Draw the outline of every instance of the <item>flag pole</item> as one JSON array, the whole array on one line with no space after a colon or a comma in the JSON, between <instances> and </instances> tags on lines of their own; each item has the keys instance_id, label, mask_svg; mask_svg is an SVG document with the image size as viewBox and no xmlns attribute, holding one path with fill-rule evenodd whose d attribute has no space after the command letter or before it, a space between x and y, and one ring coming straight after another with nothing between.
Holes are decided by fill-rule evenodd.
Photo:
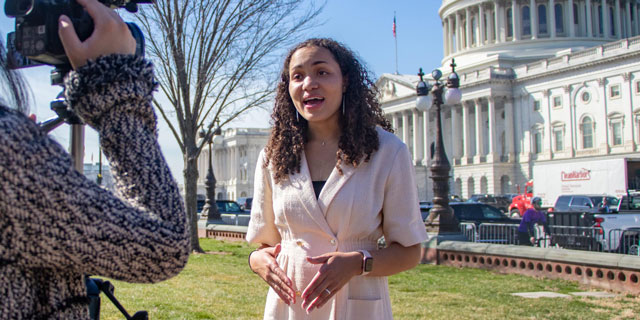
<instances>
[{"instance_id":1,"label":"flag pole","mask_svg":"<svg viewBox=\"0 0 640 320\"><path fill-rule=\"evenodd\" d=\"M398 69L398 48L397 44L396 25L396 13L394 10L394 19L393 28L393 32L395 43L395 54L396 70L396 74L399 74Z\"/></svg>"}]
</instances>

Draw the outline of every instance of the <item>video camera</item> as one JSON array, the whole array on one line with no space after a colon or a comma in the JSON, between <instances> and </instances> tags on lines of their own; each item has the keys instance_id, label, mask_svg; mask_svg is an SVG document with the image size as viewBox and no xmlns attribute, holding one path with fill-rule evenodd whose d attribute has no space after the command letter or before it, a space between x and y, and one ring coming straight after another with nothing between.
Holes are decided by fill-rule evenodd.
<instances>
[{"instance_id":1,"label":"video camera","mask_svg":"<svg viewBox=\"0 0 640 320\"><path fill-rule=\"evenodd\" d=\"M69 17L81 41L85 40L92 34L94 27L92 19L83 7L74 0L5 0L5 14L9 17L16 18L15 32L8 33L7 48L9 68L15 69L44 64L51 65L61 68L68 68L69 62L58 35L58 17L63 14ZM137 4L142 3L152 3L152 0L98 0L110 8L124 8L128 11L133 13L137 12ZM144 55L144 39L143 34L139 27L132 22L127 24L136 42L136 55Z\"/></svg>"}]
</instances>

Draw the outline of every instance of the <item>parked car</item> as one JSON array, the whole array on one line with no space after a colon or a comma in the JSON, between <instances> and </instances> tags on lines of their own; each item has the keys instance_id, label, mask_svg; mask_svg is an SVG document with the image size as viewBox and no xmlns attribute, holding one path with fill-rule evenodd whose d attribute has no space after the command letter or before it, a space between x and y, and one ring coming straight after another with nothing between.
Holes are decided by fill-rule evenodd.
<instances>
[{"instance_id":1,"label":"parked car","mask_svg":"<svg viewBox=\"0 0 640 320\"><path fill-rule=\"evenodd\" d=\"M477 225L484 223L494 223L515 224L519 224L521 220L510 218L502 212L492 206L482 203L458 202L454 202L449 204L452 209L453 209L455 217L461 222L471 222ZM428 217L431 206L421 206L421 214L424 220Z\"/></svg>"},{"instance_id":2,"label":"parked car","mask_svg":"<svg viewBox=\"0 0 640 320\"><path fill-rule=\"evenodd\" d=\"M205 195L199 194L197 194L197 213L200 214L204 207L206 200L206 199Z\"/></svg>"},{"instance_id":3,"label":"parked car","mask_svg":"<svg viewBox=\"0 0 640 320\"><path fill-rule=\"evenodd\" d=\"M242 209L238 203L234 201L228 200L216 200L216 204L218 208L218 211L222 214L250 214L250 212Z\"/></svg>"},{"instance_id":4,"label":"parked car","mask_svg":"<svg viewBox=\"0 0 640 320\"><path fill-rule=\"evenodd\" d=\"M500 196L487 194L481 194L479 195L474 195L466 202L472 202L483 203L491 206L498 209L504 213L508 212L508 208L511 203L511 200L504 196Z\"/></svg>"},{"instance_id":5,"label":"parked car","mask_svg":"<svg viewBox=\"0 0 640 320\"><path fill-rule=\"evenodd\" d=\"M575 212L598 213L601 205L603 197L606 197L610 210L617 211L619 201L615 196L601 195L560 195L556 201L552 211L561 212Z\"/></svg>"}]
</instances>

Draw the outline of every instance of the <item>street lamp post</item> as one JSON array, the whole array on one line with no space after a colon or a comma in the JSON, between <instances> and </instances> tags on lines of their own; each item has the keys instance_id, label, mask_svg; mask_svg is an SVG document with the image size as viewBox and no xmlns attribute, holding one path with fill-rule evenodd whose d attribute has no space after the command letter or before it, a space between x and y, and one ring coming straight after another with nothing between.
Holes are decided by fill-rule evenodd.
<instances>
[{"instance_id":1,"label":"street lamp post","mask_svg":"<svg viewBox=\"0 0 640 320\"><path fill-rule=\"evenodd\" d=\"M215 136L221 135L221 130L219 126L215 130L207 135L205 130L200 131L199 136L204 139L205 139L208 144L209 148L208 171L206 177L205 185L206 195L206 200L200 217L205 217L209 220L221 220L221 216L217 208L215 197L215 191L216 179L213 171L212 154L213 156L212 144Z\"/></svg>"},{"instance_id":2,"label":"street lamp post","mask_svg":"<svg viewBox=\"0 0 640 320\"><path fill-rule=\"evenodd\" d=\"M455 71L455 61L451 62L452 72L445 85L439 81L442 75L441 71L436 69L432 72L432 76L435 81L431 89L423 79L424 74L421 67L419 72L420 80L416 88L417 94L417 107L419 110L426 111L430 109L428 95L430 90L432 97L432 105L435 106L436 118L436 138L433 158L430 168L432 174L434 195L433 202L434 206L430 211L429 216L426 222L431 230L439 235L443 233L455 233L459 232L458 222L454 215L452 210L449 205L449 182L451 166L447 158L444 147L441 120L441 107L446 101L446 104L453 105L459 102L461 98L461 94L459 88L459 78ZM439 216L439 223L435 225L434 220ZM445 99L443 102L443 92L446 85Z\"/></svg>"}]
</instances>

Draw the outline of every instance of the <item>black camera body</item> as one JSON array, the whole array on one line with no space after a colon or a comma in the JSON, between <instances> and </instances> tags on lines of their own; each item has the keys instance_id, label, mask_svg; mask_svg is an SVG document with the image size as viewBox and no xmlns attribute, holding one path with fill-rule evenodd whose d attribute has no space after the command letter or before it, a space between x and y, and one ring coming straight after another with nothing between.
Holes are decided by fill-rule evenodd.
<instances>
[{"instance_id":1,"label":"black camera body","mask_svg":"<svg viewBox=\"0 0 640 320\"><path fill-rule=\"evenodd\" d=\"M94 27L92 19L83 7L74 0L5 0L5 14L16 19L15 32L9 33L7 43L8 61L11 68L19 68L41 64L46 64L58 67L70 65L58 35L58 18L63 14L70 18L80 40L84 41L92 34ZM151 0L98 0L109 7L115 8L122 7L131 12L137 12L137 3L151 3ZM144 55L144 37L139 27L132 23L127 23L137 44L136 54Z\"/></svg>"}]
</instances>

